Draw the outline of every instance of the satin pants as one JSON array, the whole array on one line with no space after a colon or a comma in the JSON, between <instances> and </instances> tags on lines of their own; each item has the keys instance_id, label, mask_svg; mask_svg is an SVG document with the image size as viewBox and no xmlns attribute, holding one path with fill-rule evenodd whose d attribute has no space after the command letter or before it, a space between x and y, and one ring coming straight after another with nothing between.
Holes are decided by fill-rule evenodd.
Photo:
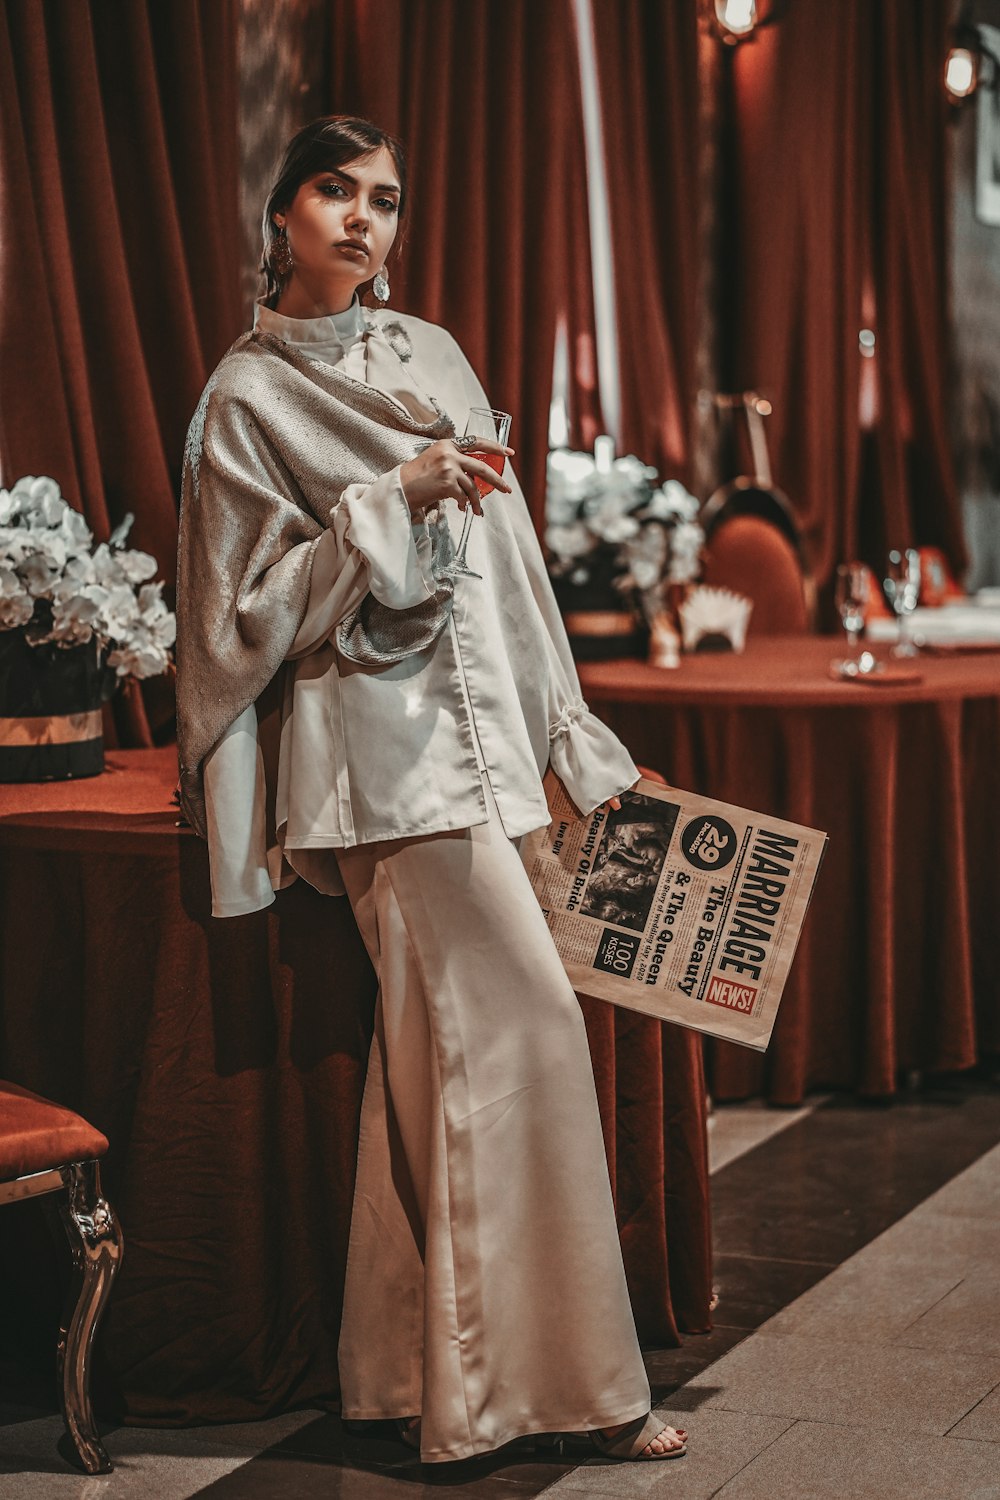
<instances>
[{"instance_id":1,"label":"satin pants","mask_svg":"<svg viewBox=\"0 0 1000 1500\"><path fill-rule=\"evenodd\" d=\"M649 1410L650 1396L627 1291L584 1021L515 848L504 834L494 804L490 823L469 830L337 850L346 888L380 982L376 1019L363 1102L339 1360L344 1418L362 1420L421 1415L421 1459L430 1462L465 1458L529 1433L580 1430L627 1421Z\"/></svg>"}]
</instances>

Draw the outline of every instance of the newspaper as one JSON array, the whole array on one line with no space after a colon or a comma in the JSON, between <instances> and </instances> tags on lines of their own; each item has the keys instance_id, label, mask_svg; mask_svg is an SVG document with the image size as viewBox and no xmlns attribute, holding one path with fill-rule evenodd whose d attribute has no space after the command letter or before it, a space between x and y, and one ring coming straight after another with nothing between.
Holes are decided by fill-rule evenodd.
<instances>
[{"instance_id":1,"label":"newspaper","mask_svg":"<svg viewBox=\"0 0 1000 1500\"><path fill-rule=\"evenodd\" d=\"M522 840L522 858L568 974L576 991L760 1050L766 1050L827 841L827 834L641 779L635 791L623 793L621 811L601 809L582 819L555 776L545 778L552 823Z\"/></svg>"}]
</instances>

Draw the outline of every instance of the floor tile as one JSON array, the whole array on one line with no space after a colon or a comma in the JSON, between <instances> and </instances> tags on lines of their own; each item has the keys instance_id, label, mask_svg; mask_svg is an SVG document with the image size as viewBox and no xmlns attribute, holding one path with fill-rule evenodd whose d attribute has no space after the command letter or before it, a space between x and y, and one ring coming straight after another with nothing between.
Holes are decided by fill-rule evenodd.
<instances>
[{"instance_id":1,"label":"floor tile","mask_svg":"<svg viewBox=\"0 0 1000 1500\"><path fill-rule=\"evenodd\" d=\"M1000 1358L870 1345L862 1347L788 1335L771 1337L765 1330L751 1336L673 1396L672 1406L693 1411L703 1405L870 1427L943 1434L957 1422L1000 1381Z\"/></svg>"},{"instance_id":2,"label":"floor tile","mask_svg":"<svg viewBox=\"0 0 1000 1500\"><path fill-rule=\"evenodd\" d=\"M673 1500L708 1500L726 1482L789 1427L789 1419L721 1411L701 1411L698 1418L697 1438L692 1437L685 1457L656 1463L603 1462L598 1459L572 1472L546 1492L556 1500L571 1500L572 1495L646 1496L662 1492ZM666 1408L657 1408L667 1423L691 1428L689 1415Z\"/></svg>"},{"instance_id":3,"label":"floor tile","mask_svg":"<svg viewBox=\"0 0 1000 1500\"><path fill-rule=\"evenodd\" d=\"M237 1472L220 1479L199 1494L198 1500L397 1500L424 1500L445 1494L458 1500L515 1500L535 1494L546 1485L542 1482L526 1483L506 1477L506 1470L490 1471L487 1465L461 1464L421 1465L415 1457L403 1453L393 1467L357 1467L330 1459L301 1454L287 1454L276 1448L252 1461ZM545 1483L550 1483L569 1470L567 1465L555 1464Z\"/></svg>"},{"instance_id":4,"label":"floor tile","mask_svg":"<svg viewBox=\"0 0 1000 1500\"><path fill-rule=\"evenodd\" d=\"M927 1206L932 1212L1000 1222L1000 1147L996 1147L982 1157L965 1171L951 1180L928 1200Z\"/></svg>"},{"instance_id":5,"label":"floor tile","mask_svg":"<svg viewBox=\"0 0 1000 1500\"><path fill-rule=\"evenodd\" d=\"M931 1438L866 1430L861 1439L851 1427L803 1422L794 1424L717 1493L717 1500L997 1500L1000 1488L996 1449L986 1443L957 1443L948 1437Z\"/></svg>"},{"instance_id":6,"label":"floor tile","mask_svg":"<svg viewBox=\"0 0 1000 1500\"><path fill-rule=\"evenodd\" d=\"M708 1334L686 1336L683 1345L678 1348L644 1351L644 1360L654 1402L663 1402L674 1391L730 1350L745 1337L745 1329L718 1326Z\"/></svg>"},{"instance_id":7,"label":"floor tile","mask_svg":"<svg viewBox=\"0 0 1000 1500\"><path fill-rule=\"evenodd\" d=\"M928 1349L939 1348L972 1353L1000 1355L1000 1265L995 1262L971 1267L959 1283L898 1335L896 1342L907 1347Z\"/></svg>"},{"instance_id":8,"label":"floor tile","mask_svg":"<svg viewBox=\"0 0 1000 1500\"><path fill-rule=\"evenodd\" d=\"M909 1216L887 1230L866 1248L865 1255L872 1264L877 1261L896 1266L915 1261L929 1267L946 1266L960 1279L985 1262L996 1259L998 1251L998 1234L996 1226L987 1219L938 1213L922 1206L920 1213Z\"/></svg>"},{"instance_id":9,"label":"floor tile","mask_svg":"<svg viewBox=\"0 0 1000 1500\"><path fill-rule=\"evenodd\" d=\"M712 1179L713 1223L716 1243L734 1256L783 1257L829 1265L837 1265L897 1221L995 1145L1000 1131L1000 1093L957 1095L954 1102L913 1100L882 1110L837 1095L794 1126L723 1168Z\"/></svg>"},{"instance_id":10,"label":"floor tile","mask_svg":"<svg viewBox=\"0 0 1000 1500\"><path fill-rule=\"evenodd\" d=\"M984 1399L950 1430L948 1436L952 1438L988 1441L1000 1446L1000 1383Z\"/></svg>"},{"instance_id":11,"label":"floor tile","mask_svg":"<svg viewBox=\"0 0 1000 1500\"><path fill-rule=\"evenodd\" d=\"M810 1097L801 1109L786 1110L771 1108L762 1099L732 1104L714 1104L708 1120L709 1171L715 1172L785 1130L795 1125L828 1099L827 1094Z\"/></svg>"},{"instance_id":12,"label":"floor tile","mask_svg":"<svg viewBox=\"0 0 1000 1500\"><path fill-rule=\"evenodd\" d=\"M192 1442L189 1433L115 1428L103 1438L116 1469L108 1476L86 1476L71 1463L68 1443L61 1419L52 1415L5 1429L0 1452L0 1500L133 1500L140 1495L146 1500L186 1500L204 1487L246 1465L251 1455L234 1447L215 1454Z\"/></svg>"},{"instance_id":13,"label":"floor tile","mask_svg":"<svg viewBox=\"0 0 1000 1500\"><path fill-rule=\"evenodd\" d=\"M719 1298L713 1317L716 1326L735 1327L753 1331L790 1302L798 1298L834 1268L818 1262L798 1262L776 1257L742 1257L717 1253L714 1260L713 1283Z\"/></svg>"},{"instance_id":14,"label":"floor tile","mask_svg":"<svg viewBox=\"0 0 1000 1500\"><path fill-rule=\"evenodd\" d=\"M929 1263L901 1252L895 1256L872 1255L870 1246L857 1254L776 1315L764 1326L768 1335L792 1335L850 1343L883 1344L899 1340L918 1320L951 1292L961 1279L947 1264Z\"/></svg>"}]
</instances>

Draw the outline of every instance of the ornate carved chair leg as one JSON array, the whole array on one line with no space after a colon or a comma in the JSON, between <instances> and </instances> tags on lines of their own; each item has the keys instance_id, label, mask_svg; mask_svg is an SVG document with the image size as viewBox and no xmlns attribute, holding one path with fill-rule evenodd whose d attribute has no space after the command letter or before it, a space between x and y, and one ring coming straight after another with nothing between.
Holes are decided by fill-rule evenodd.
<instances>
[{"instance_id":1,"label":"ornate carved chair leg","mask_svg":"<svg viewBox=\"0 0 1000 1500\"><path fill-rule=\"evenodd\" d=\"M73 1254L74 1274L58 1345L58 1370L66 1428L87 1473L108 1473L114 1468L99 1438L93 1416L90 1394L90 1367L94 1336L123 1254L123 1236L110 1206L101 1194L99 1167L97 1161L86 1161L61 1168L68 1199L59 1208Z\"/></svg>"}]
</instances>

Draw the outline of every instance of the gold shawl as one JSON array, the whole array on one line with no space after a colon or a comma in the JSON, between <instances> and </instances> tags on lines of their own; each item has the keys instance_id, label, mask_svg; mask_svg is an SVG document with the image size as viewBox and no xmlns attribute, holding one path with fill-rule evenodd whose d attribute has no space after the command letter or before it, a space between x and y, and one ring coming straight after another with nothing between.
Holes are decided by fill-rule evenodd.
<instances>
[{"instance_id":1,"label":"gold shawl","mask_svg":"<svg viewBox=\"0 0 1000 1500\"><path fill-rule=\"evenodd\" d=\"M307 607L315 546L347 485L371 482L417 454L428 443L454 434L454 423L442 409L431 423L421 423L400 402L334 368L308 360L271 335L256 330L239 338L213 373L190 424L185 451L181 499L177 583L177 705L181 803L187 817L202 837L206 835L202 766L204 758L235 719L265 692L287 657Z\"/></svg>"}]
</instances>

